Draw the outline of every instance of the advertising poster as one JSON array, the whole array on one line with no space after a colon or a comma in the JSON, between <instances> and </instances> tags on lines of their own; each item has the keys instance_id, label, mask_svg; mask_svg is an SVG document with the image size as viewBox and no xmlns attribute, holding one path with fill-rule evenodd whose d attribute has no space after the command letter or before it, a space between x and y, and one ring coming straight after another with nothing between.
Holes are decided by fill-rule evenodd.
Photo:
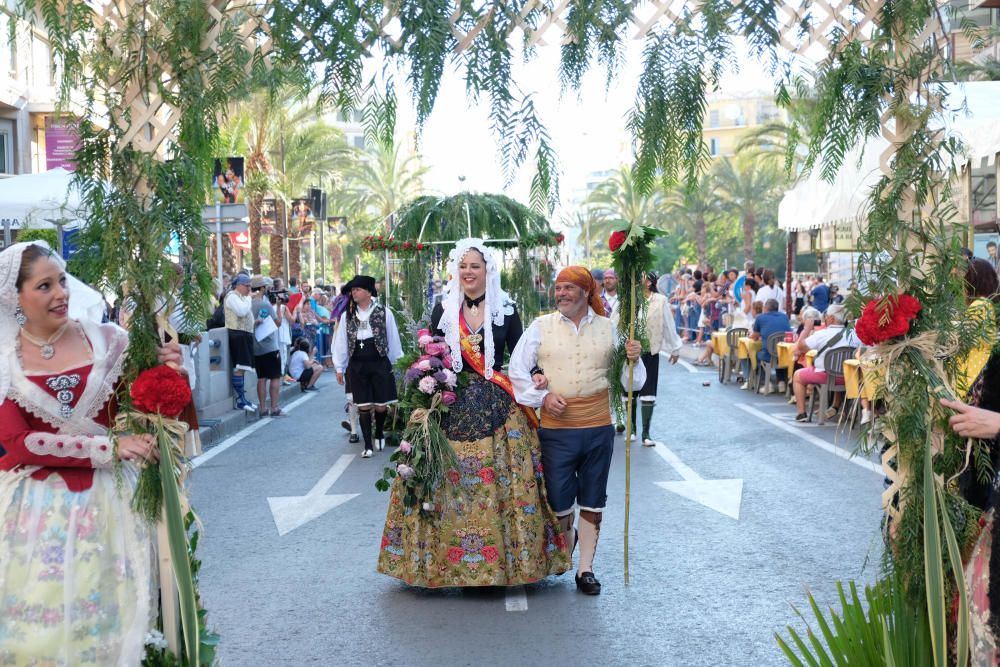
<instances>
[{"instance_id":1,"label":"advertising poster","mask_svg":"<svg viewBox=\"0 0 1000 667\"><path fill-rule=\"evenodd\" d=\"M277 223L276 210L277 212L276 199L274 198L264 197L261 202L260 212L261 224L261 234L272 235L276 233Z\"/></svg>"},{"instance_id":2,"label":"advertising poster","mask_svg":"<svg viewBox=\"0 0 1000 667\"><path fill-rule=\"evenodd\" d=\"M244 182L244 158L240 157L216 158L213 173L213 182L211 203L231 204L244 202L243 186Z\"/></svg>"},{"instance_id":3,"label":"advertising poster","mask_svg":"<svg viewBox=\"0 0 1000 667\"><path fill-rule=\"evenodd\" d=\"M300 198L292 200L291 215L293 223L297 228L300 235L308 234L312 232L314 217L311 200L308 198Z\"/></svg>"},{"instance_id":4,"label":"advertising poster","mask_svg":"<svg viewBox=\"0 0 1000 667\"><path fill-rule=\"evenodd\" d=\"M76 124L65 120L57 120L47 116L44 129L45 145L46 169L49 170L60 167L68 171L75 171L74 161L75 152L79 145L79 139Z\"/></svg>"}]
</instances>

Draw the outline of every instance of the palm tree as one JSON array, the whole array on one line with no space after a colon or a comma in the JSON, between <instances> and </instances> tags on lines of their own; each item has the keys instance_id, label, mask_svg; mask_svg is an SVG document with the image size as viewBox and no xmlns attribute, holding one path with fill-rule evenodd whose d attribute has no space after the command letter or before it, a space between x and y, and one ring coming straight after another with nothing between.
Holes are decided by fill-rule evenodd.
<instances>
[{"instance_id":1,"label":"palm tree","mask_svg":"<svg viewBox=\"0 0 1000 667\"><path fill-rule=\"evenodd\" d=\"M363 151L355 151L344 171L344 180L342 192L343 200L354 218L367 217L376 219L388 226L388 217L404 205L424 193L423 178L430 168L420 164L420 156L415 152L401 157L401 148L397 142L387 145L380 143L368 147Z\"/></svg>"},{"instance_id":2,"label":"palm tree","mask_svg":"<svg viewBox=\"0 0 1000 667\"><path fill-rule=\"evenodd\" d=\"M631 167L623 165L615 174L598 185L596 189L590 193L585 202L593 215L590 234L599 238L605 237L623 221L650 227L662 227L664 222L663 211L663 191L655 190L648 195L640 194L633 179Z\"/></svg>"},{"instance_id":3,"label":"palm tree","mask_svg":"<svg viewBox=\"0 0 1000 667\"><path fill-rule=\"evenodd\" d=\"M715 164L714 175L717 182L717 188L723 207L739 217L742 224L744 261L752 261L755 233L758 220L761 214L774 209L779 191L779 187L784 181L781 172L770 163L757 161L748 155L739 155L733 160L724 158Z\"/></svg>"},{"instance_id":4,"label":"palm tree","mask_svg":"<svg viewBox=\"0 0 1000 667\"><path fill-rule=\"evenodd\" d=\"M704 267L707 263L708 246L707 239L708 225L721 214L722 205L715 191L716 182L711 172L702 173L696 188L690 189L681 184L672 189L665 198L665 211L669 220L674 223L677 229L690 234L695 240L699 265Z\"/></svg>"},{"instance_id":5,"label":"palm tree","mask_svg":"<svg viewBox=\"0 0 1000 667\"><path fill-rule=\"evenodd\" d=\"M788 118L772 120L750 130L743 135L736 148L736 153L749 155L756 159L769 163L771 166L785 170L797 178L802 172L802 167L808 154L811 120L815 107L814 100L804 97L794 98L788 109Z\"/></svg>"}]
</instances>

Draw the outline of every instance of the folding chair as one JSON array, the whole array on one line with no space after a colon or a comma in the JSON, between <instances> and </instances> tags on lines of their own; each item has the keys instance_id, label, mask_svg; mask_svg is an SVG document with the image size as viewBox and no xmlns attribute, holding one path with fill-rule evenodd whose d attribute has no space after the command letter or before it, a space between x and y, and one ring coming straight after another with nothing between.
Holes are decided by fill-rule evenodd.
<instances>
[{"instance_id":1,"label":"folding chair","mask_svg":"<svg viewBox=\"0 0 1000 667\"><path fill-rule=\"evenodd\" d=\"M763 386L765 389L770 382L772 372L777 368L778 360L778 353L777 346L779 342L784 342L785 332L777 332L768 336L766 343L766 348L770 356L770 361L764 362L765 361L758 362L758 372L762 375ZM758 383L759 390L761 381L759 378Z\"/></svg>"},{"instance_id":2,"label":"folding chair","mask_svg":"<svg viewBox=\"0 0 1000 667\"><path fill-rule=\"evenodd\" d=\"M829 397L831 393L846 393L846 388L843 382L843 362L847 359L853 357L856 351L852 346L841 346L826 351L823 360L827 379L825 384L815 386L815 391L810 394L810 400L808 408L810 419L813 413L815 394L819 391L820 399L818 424L822 426L825 422L825 414L829 406ZM839 378L841 383L837 384Z\"/></svg>"}]
</instances>

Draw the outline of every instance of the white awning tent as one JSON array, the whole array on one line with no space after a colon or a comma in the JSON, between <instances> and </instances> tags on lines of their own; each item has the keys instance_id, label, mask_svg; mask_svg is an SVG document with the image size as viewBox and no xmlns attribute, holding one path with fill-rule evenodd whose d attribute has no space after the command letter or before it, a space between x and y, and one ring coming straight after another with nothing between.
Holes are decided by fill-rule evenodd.
<instances>
[{"instance_id":1,"label":"white awning tent","mask_svg":"<svg viewBox=\"0 0 1000 667\"><path fill-rule=\"evenodd\" d=\"M881 177L879 162L880 156L889 144L883 137L875 137L848 154L833 183L823 180L818 166L804 179L786 193L779 205L778 218L779 228L790 232L845 227L850 230L858 230L863 226L866 203L872 188ZM946 119L945 130L949 136L956 135L966 144L967 157L974 167L983 168L993 165L1000 146L1000 82L975 82L956 85L949 96L949 105L959 105L964 98L967 109L950 114Z\"/></svg>"},{"instance_id":2,"label":"white awning tent","mask_svg":"<svg viewBox=\"0 0 1000 667\"><path fill-rule=\"evenodd\" d=\"M0 225L10 225L11 229L32 228L52 228L72 229L82 225L81 205L79 191L72 186L73 173L60 167L43 173L18 175L0 180Z\"/></svg>"}]
</instances>

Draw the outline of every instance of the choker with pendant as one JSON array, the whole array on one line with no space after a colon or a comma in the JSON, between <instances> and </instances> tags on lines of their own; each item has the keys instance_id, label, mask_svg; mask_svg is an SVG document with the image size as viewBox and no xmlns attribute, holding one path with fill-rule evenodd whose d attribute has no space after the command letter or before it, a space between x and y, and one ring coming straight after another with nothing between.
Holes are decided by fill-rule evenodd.
<instances>
[{"instance_id":1,"label":"choker with pendant","mask_svg":"<svg viewBox=\"0 0 1000 667\"><path fill-rule=\"evenodd\" d=\"M485 300L485 293L475 299L471 299L466 296L464 297L465 305L469 307L472 314L477 315L479 310L478 306Z\"/></svg>"}]
</instances>

